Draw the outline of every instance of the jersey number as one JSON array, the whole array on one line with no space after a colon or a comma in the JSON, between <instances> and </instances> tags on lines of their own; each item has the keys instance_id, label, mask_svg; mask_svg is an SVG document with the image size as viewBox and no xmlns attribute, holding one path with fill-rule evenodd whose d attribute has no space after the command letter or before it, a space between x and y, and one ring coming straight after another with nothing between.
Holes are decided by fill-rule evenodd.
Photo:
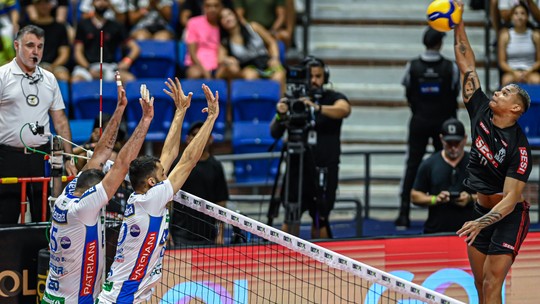
<instances>
[{"instance_id":1,"label":"jersey number","mask_svg":"<svg viewBox=\"0 0 540 304\"><path fill-rule=\"evenodd\" d=\"M51 230L50 243L50 248L52 252L56 252L58 245L56 238L56 234L58 230L58 228L57 227L53 227Z\"/></svg>"}]
</instances>

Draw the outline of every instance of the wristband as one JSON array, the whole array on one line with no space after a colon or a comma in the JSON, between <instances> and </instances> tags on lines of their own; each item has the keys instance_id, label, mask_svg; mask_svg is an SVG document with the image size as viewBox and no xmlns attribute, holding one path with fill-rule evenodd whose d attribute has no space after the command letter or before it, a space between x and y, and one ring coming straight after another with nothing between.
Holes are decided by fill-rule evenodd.
<instances>
[{"instance_id":1,"label":"wristband","mask_svg":"<svg viewBox=\"0 0 540 304\"><path fill-rule=\"evenodd\" d=\"M437 196L433 195L431 198L431 205L435 205L437 202Z\"/></svg>"},{"instance_id":2,"label":"wristband","mask_svg":"<svg viewBox=\"0 0 540 304\"><path fill-rule=\"evenodd\" d=\"M128 57L124 57L122 60L122 62L126 62L125 63L130 65L134 62L133 61L132 59Z\"/></svg>"}]
</instances>

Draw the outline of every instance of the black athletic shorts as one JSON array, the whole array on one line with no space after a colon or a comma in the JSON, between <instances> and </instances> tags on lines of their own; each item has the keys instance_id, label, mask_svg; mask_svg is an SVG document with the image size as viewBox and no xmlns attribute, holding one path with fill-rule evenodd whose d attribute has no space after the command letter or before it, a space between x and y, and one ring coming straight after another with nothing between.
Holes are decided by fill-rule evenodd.
<instances>
[{"instance_id":1,"label":"black athletic shorts","mask_svg":"<svg viewBox=\"0 0 540 304\"><path fill-rule=\"evenodd\" d=\"M517 256L519 249L527 234L529 229L530 220L529 215L529 203L525 201L517 203L513 211L501 220L481 230L472 245L481 252L487 255L506 254L511 253L513 257ZM481 206L475 202L474 210L478 218L488 213L491 209L486 208Z\"/></svg>"}]
</instances>

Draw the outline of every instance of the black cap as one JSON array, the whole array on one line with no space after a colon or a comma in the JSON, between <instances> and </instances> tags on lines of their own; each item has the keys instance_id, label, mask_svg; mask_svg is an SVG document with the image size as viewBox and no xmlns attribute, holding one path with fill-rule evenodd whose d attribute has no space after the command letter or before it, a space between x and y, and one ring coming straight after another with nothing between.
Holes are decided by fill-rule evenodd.
<instances>
[{"instance_id":1,"label":"black cap","mask_svg":"<svg viewBox=\"0 0 540 304\"><path fill-rule=\"evenodd\" d=\"M458 119L454 118L450 118L443 123L441 133L443 137L441 138L445 141L460 141L464 139L465 135L465 130L464 126Z\"/></svg>"},{"instance_id":2,"label":"black cap","mask_svg":"<svg viewBox=\"0 0 540 304\"><path fill-rule=\"evenodd\" d=\"M431 48L436 46L440 43L441 43L446 34L444 32L440 32L428 26L424 33L423 42L423 43L427 48Z\"/></svg>"}]
</instances>

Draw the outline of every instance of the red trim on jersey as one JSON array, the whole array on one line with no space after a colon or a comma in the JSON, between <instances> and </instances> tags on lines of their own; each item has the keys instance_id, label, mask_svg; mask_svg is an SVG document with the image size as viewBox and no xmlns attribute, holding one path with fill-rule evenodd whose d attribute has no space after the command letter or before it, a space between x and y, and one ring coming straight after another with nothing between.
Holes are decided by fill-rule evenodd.
<instances>
[{"instance_id":1,"label":"red trim on jersey","mask_svg":"<svg viewBox=\"0 0 540 304\"><path fill-rule=\"evenodd\" d=\"M98 254L97 256L98 248L97 241L93 241L88 243L87 242L85 252L86 252L83 265L82 274L82 281L80 295L81 296L93 295L94 285L96 280L97 272L97 264Z\"/></svg>"},{"instance_id":2,"label":"red trim on jersey","mask_svg":"<svg viewBox=\"0 0 540 304\"><path fill-rule=\"evenodd\" d=\"M154 250L157 245L157 237L158 233L156 232L149 233L144 241L141 251L129 279L132 280L137 281L143 278L144 276L152 254Z\"/></svg>"},{"instance_id":3,"label":"red trim on jersey","mask_svg":"<svg viewBox=\"0 0 540 304\"><path fill-rule=\"evenodd\" d=\"M514 248L513 257L517 256L519 250L528 232L529 224L530 224L528 220L527 221L528 215L527 210L528 210L530 206L528 202L524 201L520 203L523 204L523 209L521 213L521 219L517 237L516 242Z\"/></svg>"}]
</instances>

